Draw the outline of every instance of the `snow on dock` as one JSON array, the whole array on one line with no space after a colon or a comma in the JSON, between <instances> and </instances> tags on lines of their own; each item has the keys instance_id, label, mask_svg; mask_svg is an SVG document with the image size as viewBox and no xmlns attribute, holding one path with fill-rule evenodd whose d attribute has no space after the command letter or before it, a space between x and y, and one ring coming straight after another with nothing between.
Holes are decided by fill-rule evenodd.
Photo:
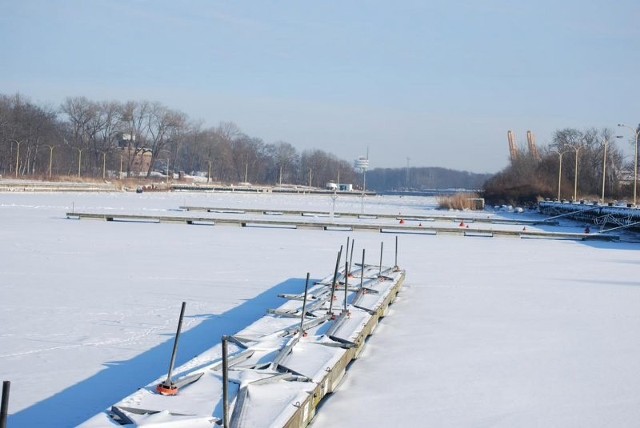
<instances>
[{"instance_id":1,"label":"snow on dock","mask_svg":"<svg viewBox=\"0 0 640 428\"><path fill-rule=\"evenodd\" d=\"M640 210L634 206L616 206L612 204L602 205L595 203L591 204L551 201L543 201L538 204L538 210L543 214L553 216L551 219L555 219L565 217L594 224L600 227L600 233L608 233L614 231L620 231L624 229L636 230L640 229Z\"/></svg>"},{"instance_id":2,"label":"snow on dock","mask_svg":"<svg viewBox=\"0 0 640 428\"><path fill-rule=\"evenodd\" d=\"M350 271L348 262L343 268L337 268L333 274L305 288L305 293L281 295L285 302L236 334L224 337L221 342L175 370L174 384L183 384L176 395L162 395L156 387L167 377L163 376L80 425L85 428L149 425L203 427L218 425L233 427L304 427L311 422L322 399L337 388L350 362L359 356L367 337L372 334L380 318L384 316L404 283L405 271L397 267L361 265ZM340 265L341 249L336 266Z\"/></svg>"},{"instance_id":3,"label":"snow on dock","mask_svg":"<svg viewBox=\"0 0 640 428\"><path fill-rule=\"evenodd\" d=\"M599 240L610 241L620 239L614 234L571 232L564 230L548 230L559 225L555 220L508 219L493 217L446 216L442 215L417 216L413 215L409 217L385 214L373 214L365 216L355 213L341 212L331 216L324 212L317 211L279 210L275 216L272 211L260 209L243 209L192 207L182 206L178 212L158 214L142 214L107 212L66 212L68 219L95 219L116 222L177 223L193 225L252 227L334 231L365 231L381 233L432 235L441 234L451 234L472 237L502 237L586 240L594 241ZM204 216L194 215L193 211L204 211L208 214Z\"/></svg>"}]
</instances>

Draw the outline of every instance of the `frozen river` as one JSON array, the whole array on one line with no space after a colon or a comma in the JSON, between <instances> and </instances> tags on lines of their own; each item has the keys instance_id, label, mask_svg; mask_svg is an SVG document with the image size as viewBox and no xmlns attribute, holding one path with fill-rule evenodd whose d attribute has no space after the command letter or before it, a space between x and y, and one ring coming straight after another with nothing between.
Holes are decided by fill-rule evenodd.
<instances>
[{"instance_id":1,"label":"frozen river","mask_svg":"<svg viewBox=\"0 0 640 428\"><path fill-rule=\"evenodd\" d=\"M74 426L166 372L180 301L188 302L177 365L219 342L222 335L234 333L280 303L277 293L301 291L307 271L314 278L324 277L332 271L338 249L350 235L356 242L356 255L363 248L377 260L381 240L388 251L384 262L392 265L395 234L113 222L66 219L66 211L83 210L148 213L174 213L181 205L241 208L331 210L333 202L329 196L199 193L26 194L0 193L0 275L0 379L12 381L9 427ZM640 416L640 277L638 244L444 236L400 235L399 263L407 272L406 286L358 361L352 365L340 389L322 406L313 426L526 426L636 426ZM363 210L368 213L423 215L431 212L435 201L429 197L366 197ZM335 211L361 212L361 198L344 196L335 201Z\"/></svg>"}]
</instances>

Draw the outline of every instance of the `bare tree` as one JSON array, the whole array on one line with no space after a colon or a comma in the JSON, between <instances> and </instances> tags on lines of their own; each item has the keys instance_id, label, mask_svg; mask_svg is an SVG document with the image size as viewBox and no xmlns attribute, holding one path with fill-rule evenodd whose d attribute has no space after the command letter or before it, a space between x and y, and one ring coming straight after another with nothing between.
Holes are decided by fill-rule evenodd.
<instances>
[{"instance_id":1,"label":"bare tree","mask_svg":"<svg viewBox=\"0 0 640 428\"><path fill-rule=\"evenodd\" d=\"M150 177L153 165L161 151L168 149L170 141L176 142L176 152L178 147L177 143L182 134L186 129L186 116L182 113L177 111L171 110L159 103L152 103L146 116L146 130L148 134L147 145L151 152L151 161L147 173L147 177ZM174 156L174 163L178 155Z\"/></svg>"},{"instance_id":2,"label":"bare tree","mask_svg":"<svg viewBox=\"0 0 640 428\"><path fill-rule=\"evenodd\" d=\"M147 130L146 125L151 107L149 103L145 101L141 102L129 101L120 107L119 119L123 145L123 158L125 162L127 176L131 177L135 162L147 149L146 145L147 139Z\"/></svg>"},{"instance_id":3,"label":"bare tree","mask_svg":"<svg viewBox=\"0 0 640 428\"><path fill-rule=\"evenodd\" d=\"M270 182L276 182L279 184L291 182L296 175L296 166L299 161L299 156L292 145L286 142L277 142L272 144L268 144L265 148L266 155L270 161L269 166L269 171L267 180Z\"/></svg>"}]
</instances>

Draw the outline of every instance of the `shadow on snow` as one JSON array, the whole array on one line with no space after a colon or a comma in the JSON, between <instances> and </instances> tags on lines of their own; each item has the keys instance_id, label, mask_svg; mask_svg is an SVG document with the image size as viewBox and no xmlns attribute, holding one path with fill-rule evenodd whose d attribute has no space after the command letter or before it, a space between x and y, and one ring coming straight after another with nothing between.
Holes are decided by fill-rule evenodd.
<instances>
[{"instance_id":1,"label":"shadow on snow","mask_svg":"<svg viewBox=\"0 0 640 428\"><path fill-rule=\"evenodd\" d=\"M106 363L105 368L98 373L30 407L9 416L7 426L16 427L55 426L76 426L167 372L174 340L173 336L163 343L127 361L118 361ZM220 315L211 315L197 326L181 333L175 366L176 368L208 349L220 343L223 335L236 333L264 315L267 309L280 306L284 301L276 296L282 293L297 293L304 289L305 279L293 278L285 281L232 309Z\"/></svg>"}]
</instances>

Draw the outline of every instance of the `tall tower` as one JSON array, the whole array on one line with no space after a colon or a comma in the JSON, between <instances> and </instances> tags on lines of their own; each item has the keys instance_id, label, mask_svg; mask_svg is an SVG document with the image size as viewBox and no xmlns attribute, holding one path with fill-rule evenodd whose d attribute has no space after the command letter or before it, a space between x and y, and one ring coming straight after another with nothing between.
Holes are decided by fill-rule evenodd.
<instances>
[{"instance_id":1,"label":"tall tower","mask_svg":"<svg viewBox=\"0 0 640 428\"><path fill-rule=\"evenodd\" d=\"M517 145L515 139L515 134L510 130L509 130L507 135L508 137L510 160L512 162L516 161L519 157L519 153Z\"/></svg>"},{"instance_id":2,"label":"tall tower","mask_svg":"<svg viewBox=\"0 0 640 428\"><path fill-rule=\"evenodd\" d=\"M535 136L531 131L527 131L527 139L529 152L532 157L536 160L540 160L540 156L537 148L535 140Z\"/></svg>"}]
</instances>

